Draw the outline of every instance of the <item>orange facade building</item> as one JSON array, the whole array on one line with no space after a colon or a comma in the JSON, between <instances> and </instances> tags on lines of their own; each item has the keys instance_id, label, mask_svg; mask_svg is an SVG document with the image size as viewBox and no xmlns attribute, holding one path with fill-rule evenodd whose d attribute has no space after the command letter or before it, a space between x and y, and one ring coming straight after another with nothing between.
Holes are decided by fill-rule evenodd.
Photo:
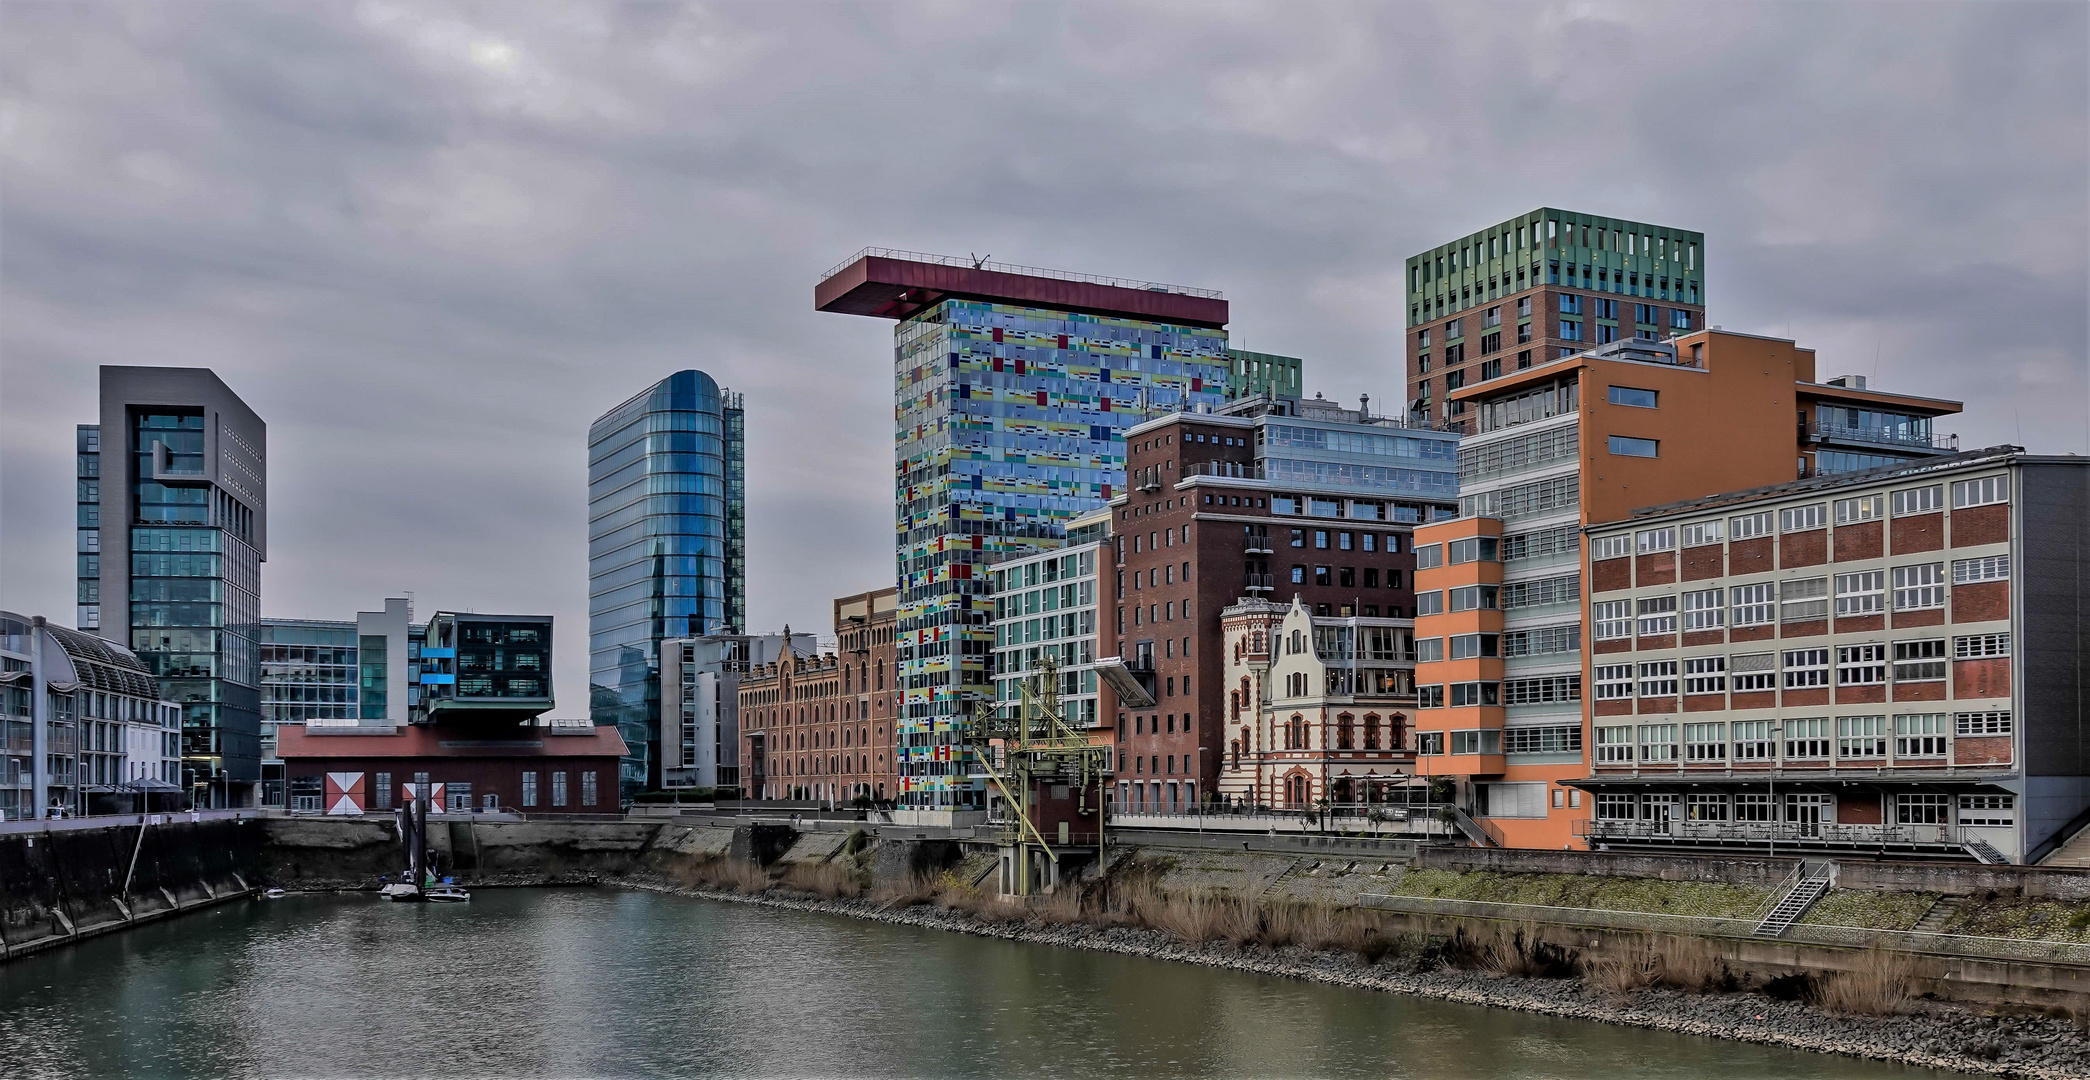
<instances>
[{"instance_id":1,"label":"orange facade building","mask_svg":"<svg viewBox=\"0 0 2090 1080\"><path fill-rule=\"evenodd\" d=\"M1707 329L1666 341L1632 340L1555 360L1453 392L1475 416L1476 428L1460 445L1461 516L1416 528L1417 775L1454 777L1458 802L1495 844L1552 848L1581 846L1574 823L1591 815L1584 795L1564 782L1589 776L1587 553L1582 534L1588 525L1625 519L1637 508L1947 453L1951 442L1931 433L1932 418L1958 412L1960 403L1872 391L1856 376L1817 383L1814 353L1787 340Z\"/></svg>"}]
</instances>

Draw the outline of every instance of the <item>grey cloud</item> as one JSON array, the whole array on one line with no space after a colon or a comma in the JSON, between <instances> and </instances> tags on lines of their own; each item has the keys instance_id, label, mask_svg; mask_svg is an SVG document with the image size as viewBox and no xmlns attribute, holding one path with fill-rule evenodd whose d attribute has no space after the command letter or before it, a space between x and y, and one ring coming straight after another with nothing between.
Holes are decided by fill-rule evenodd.
<instances>
[{"instance_id":1,"label":"grey cloud","mask_svg":"<svg viewBox=\"0 0 2090 1080\"><path fill-rule=\"evenodd\" d=\"M891 393L887 326L809 310L814 277L861 245L894 245L1226 289L1248 346L1308 356L1310 389L1399 395L1400 259L1436 241L1544 204L1704 229L1714 321L1819 346L1824 374L1872 368L1894 388L1967 399L1966 438L2086 451L2086 17L2081 5L752 4L220 3L205 5L16 3L0 6L0 159L7 201L0 222L0 603L59 615L70 609L70 426L91 415L96 363L202 364L217 368L271 423L273 531L264 605L271 614L339 615L407 587L425 604L546 610L560 616L564 712L578 709L585 636L584 432L593 417L668 371L694 365L750 395L751 611L757 625L820 622L827 597L889 579Z\"/></svg>"}]
</instances>

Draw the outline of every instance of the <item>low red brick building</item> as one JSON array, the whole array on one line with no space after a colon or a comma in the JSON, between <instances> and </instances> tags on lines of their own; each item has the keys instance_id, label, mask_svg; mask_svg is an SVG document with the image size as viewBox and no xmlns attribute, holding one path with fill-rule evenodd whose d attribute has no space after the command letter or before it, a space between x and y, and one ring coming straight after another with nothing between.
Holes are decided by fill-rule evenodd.
<instances>
[{"instance_id":1,"label":"low red brick building","mask_svg":"<svg viewBox=\"0 0 2090 1080\"><path fill-rule=\"evenodd\" d=\"M626 746L615 727L583 724L500 728L411 725L388 733L348 727L332 729L286 725L278 730L278 751L286 766L289 808L336 815L390 812L400 805L414 784L427 784L436 811L455 813L488 812L621 815L616 777Z\"/></svg>"}]
</instances>

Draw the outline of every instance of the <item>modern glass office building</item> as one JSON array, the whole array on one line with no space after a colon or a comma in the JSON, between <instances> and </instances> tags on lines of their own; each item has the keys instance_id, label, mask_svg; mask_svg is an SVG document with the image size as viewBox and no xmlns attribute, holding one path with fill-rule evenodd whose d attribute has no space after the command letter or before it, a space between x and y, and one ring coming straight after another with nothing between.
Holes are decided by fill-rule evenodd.
<instances>
[{"instance_id":1,"label":"modern glass office building","mask_svg":"<svg viewBox=\"0 0 2090 1080\"><path fill-rule=\"evenodd\" d=\"M629 750L620 779L625 796L662 786L660 643L664 640L743 631L745 615L744 486L744 413L742 396L722 389L704 372L685 369L666 378L603 415L590 429L590 713L595 724L617 726Z\"/></svg>"},{"instance_id":2,"label":"modern glass office building","mask_svg":"<svg viewBox=\"0 0 2090 1080\"><path fill-rule=\"evenodd\" d=\"M897 780L903 806L936 810L985 808L985 791L966 755L961 730L976 702L993 698L994 605L985 564L990 556L1059 546L1071 519L1103 506L1124 483L1125 430L1159 414L1222 406L1234 362L1226 349L1226 303L1217 292L877 249L867 250L830 272L815 289L818 309L893 319L896 404L896 574L899 593Z\"/></svg>"},{"instance_id":3,"label":"modern glass office building","mask_svg":"<svg viewBox=\"0 0 2090 1080\"><path fill-rule=\"evenodd\" d=\"M260 774L259 566L266 556L265 425L248 406L207 368L101 367L100 423L78 429L78 628L126 644L159 680L165 697L182 705L183 782L195 806L251 806Z\"/></svg>"}]
</instances>

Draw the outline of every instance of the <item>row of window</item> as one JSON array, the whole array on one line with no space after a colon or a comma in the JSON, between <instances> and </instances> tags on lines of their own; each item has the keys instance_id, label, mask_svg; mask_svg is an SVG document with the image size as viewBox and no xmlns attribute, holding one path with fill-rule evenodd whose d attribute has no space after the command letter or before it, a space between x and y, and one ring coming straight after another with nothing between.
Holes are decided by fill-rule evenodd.
<instances>
[{"instance_id":1,"label":"row of window","mask_svg":"<svg viewBox=\"0 0 2090 1080\"><path fill-rule=\"evenodd\" d=\"M1596 763L1607 764L1696 762L1825 760L1879 762L1894 759L1941 759L1948 756L1950 739L2011 735L2014 726L2009 711L1846 716L1724 722L1600 725L1594 728Z\"/></svg>"},{"instance_id":2,"label":"row of window","mask_svg":"<svg viewBox=\"0 0 2090 1080\"><path fill-rule=\"evenodd\" d=\"M1447 684L1420 684L1416 687L1418 708L1530 705L1577 702L1581 700L1581 677L1578 673L1505 680L1501 682L1471 682Z\"/></svg>"},{"instance_id":3,"label":"row of window","mask_svg":"<svg viewBox=\"0 0 2090 1080\"><path fill-rule=\"evenodd\" d=\"M1595 640L1613 640L1688 632L1824 620L1832 610L1839 619L1884 614L1890 592L1893 611L1902 612L1943 608L1948 596L1946 564L1942 561L1819 577L1698 590L1629 600L1599 601L1590 606ZM1950 583L1958 586L2009 579L2009 555L1952 561Z\"/></svg>"},{"instance_id":4,"label":"row of window","mask_svg":"<svg viewBox=\"0 0 2090 1080\"><path fill-rule=\"evenodd\" d=\"M1928 485L1782 509L1776 512L1778 533L1793 533L1826 529L1832 519L1840 526L1885 518L1939 512L1944 506L1945 485ZM1630 555L1717 544L1728 538L1739 540L1771 534L1773 513L1765 511L1723 519L1592 537L1591 558L1601 560ZM2008 475L1999 474L1950 484L1951 505L1956 510L2008 501Z\"/></svg>"},{"instance_id":5,"label":"row of window","mask_svg":"<svg viewBox=\"0 0 2090 1080\"><path fill-rule=\"evenodd\" d=\"M1894 795L1895 825L1954 825L1954 807L1958 810L1956 824L1969 827L2012 827L2015 823L2015 796L2006 794L1903 793ZM1695 822L1773 823L1779 820L1779 805L1771 793L1713 794L1682 795L1683 820ZM1605 821L1652 821L1666 824L1677 817L1679 795L1600 794L1596 799L1596 818ZM1789 794L1784 797L1784 822L1820 825L1825 809L1833 814L1833 804L1820 794Z\"/></svg>"},{"instance_id":6,"label":"row of window","mask_svg":"<svg viewBox=\"0 0 2090 1080\"><path fill-rule=\"evenodd\" d=\"M1637 697L1670 698L1681 692L1688 695L1769 691L1781 685L1787 690L1830 687L1832 669L1837 686L1882 685L1889 681L1902 682L1942 681L1948 677L1947 660L2008 656L2011 635L2002 633L1954 637L1948 654L1946 638L1918 639L1759 653L1703 656L1649 662L1594 665L1591 672L1595 700L1626 700Z\"/></svg>"}]
</instances>

